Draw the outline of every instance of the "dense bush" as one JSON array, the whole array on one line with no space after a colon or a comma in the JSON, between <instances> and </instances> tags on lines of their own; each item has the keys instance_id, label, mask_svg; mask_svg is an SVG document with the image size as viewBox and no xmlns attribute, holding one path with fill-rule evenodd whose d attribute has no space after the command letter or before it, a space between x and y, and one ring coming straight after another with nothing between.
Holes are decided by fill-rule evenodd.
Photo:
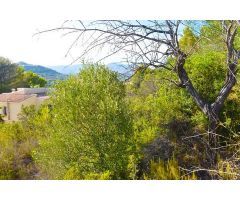
<instances>
[{"instance_id":1,"label":"dense bush","mask_svg":"<svg viewBox=\"0 0 240 200\"><path fill-rule=\"evenodd\" d=\"M193 180L197 178L193 172L185 172L185 173L181 171L177 161L174 157L165 162L161 160L157 161L159 162L153 161L150 164L150 169L148 173L144 175L144 179L147 180L189 180Z\"/></svg>"},{"instance_id":2,"label":"dense bush","mask_svg":"<svg viewBox=\"0 0 240 200\"><path fill-rule=\"evenodd\" d=\"M36 141L34 137L32 137L31 133L26 131L22 126L21 123L13 123L11 124L0 124L0 179L34 179L35 175L37 174L37 170L32 161L31 151L36 147Z\"/></svg>"},{"instance_id":3,"label":"dense bush","mask_svg":"<svg viewBox=\"0 0 240 200\"><path fill-rule=\"evenodd\" d=\"M40 147L34 152L34 157L41 170L42 176L46 178L61 179L127 179L131 169L129 162L134 149L132 126L132 122L127 104L125 100L125 91L123 83L119 80L117 74L112 72L103 66L90 66L82 70L79 75L70 77L69 79L57 84L51 96L52 114L51 133L44 139L40 140Z\"/></svg>"}]
</instances>

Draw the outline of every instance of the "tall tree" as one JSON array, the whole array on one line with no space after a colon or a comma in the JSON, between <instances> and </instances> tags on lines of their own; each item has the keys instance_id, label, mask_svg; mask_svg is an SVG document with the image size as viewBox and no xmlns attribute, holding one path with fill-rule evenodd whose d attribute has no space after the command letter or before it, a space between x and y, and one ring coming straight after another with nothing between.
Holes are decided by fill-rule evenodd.
<instances>
[{"instance_id":1,"label":"tall tree","mask_svg":"<svg viewBox=\"0 0 240 200\"><path fill-rule=\"evenodd\" d=\"M0 92L4 92L9 90L9 86L14 79L15 79L17 75L17 71L18 65L13 63L9 60L5 58L1 57L0 58Z\"/></svg>"},{"instance_id":2,"label":"tall tree","mask_svg":"<svg viewBox=\"0 0 240 200\"><path fill-rule=\"evenodd\" d=\"M21 87L44 87L47 83L47 81L43 78L36 74L30 71L24 71L24 69L17 64L13 63L8 59L6 58L0 57L0 93L3 92L7 92L11 91L12 88Z\"/></svg>"}]
</instances>

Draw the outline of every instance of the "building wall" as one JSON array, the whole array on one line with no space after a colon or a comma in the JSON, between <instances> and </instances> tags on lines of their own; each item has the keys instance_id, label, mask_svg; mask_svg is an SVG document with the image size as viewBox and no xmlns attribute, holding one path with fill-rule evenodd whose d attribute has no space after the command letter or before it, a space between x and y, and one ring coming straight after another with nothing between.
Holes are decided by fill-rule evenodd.
<instances>
[{"instance_id":1,"label":"building wall","mask_svg":"<svg viewBox=\"0 0 240 200\"><path fill-rule=\"evenodd\" d=\"M12 93L21 94L25 94L30 95L32 96L28 98L23 101L19 102L0 102L0 115L3 115L3 107L7 107L7 116L3 116L3 119L6 121L17 121L18 119L18 115L21 111L23 106L27 106L34 105L37 107L35 108L39 108L42 103L50 97L46 96L46 95L49 91L49 89L47 88L17 88L17 91L13 91Z\"/></svg>"},{"instance_id":2,"label":"building wall","mask_svg":"<svg viewBox=\"0 0 240 200\"><path fill-rule=\"evenodd\" d=\"M21 111L22 107L25 106L36 105L36 96L31 96L33 97L28 98L21 102L10 102L10 120L13 121L17 121L18 119L18 115Z\"/></svg>"},{"instance_id":3,"label":"building wall","mask_svg":"<svg viewBox=\"0 0 240 200\"><path fill-rule=\"evenodd\" d=\"M16 121L18 120L18 116L21 111L23 106L25 106L36 105L37 101L37 98L34 94L33 96L28 98L21 102L0 102L0 106L2 107L5 106L9 109L7 111L8 115L3 117L4 120L7 121Z\"/></svg>"}]
</instances>

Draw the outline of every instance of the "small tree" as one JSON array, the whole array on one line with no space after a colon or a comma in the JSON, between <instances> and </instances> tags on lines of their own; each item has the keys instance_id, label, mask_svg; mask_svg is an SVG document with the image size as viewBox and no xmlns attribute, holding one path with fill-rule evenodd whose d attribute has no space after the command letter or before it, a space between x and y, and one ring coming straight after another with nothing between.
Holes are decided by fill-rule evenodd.
<instances>
[{"instance_id":1,"label":"small tree","mask_svg":"<svg viewBox=\"0 0 240 200\"><path fill-rule=\"evenodd\" d=\"M128 178L128 163L132 150L132 124L127 105L124 99L125 95L124 85L118 78L117 74L112 72L103 66L90 66L82 70L79 75L71 77L67 80L57 84L51 96L53 122L52 125L52 132L47 139L40 142L40 147L35 156L37 162L42 169L42 172L46 172L50 178L69 179L110 179L124 179Z\"/></svg>"}]
</instances>

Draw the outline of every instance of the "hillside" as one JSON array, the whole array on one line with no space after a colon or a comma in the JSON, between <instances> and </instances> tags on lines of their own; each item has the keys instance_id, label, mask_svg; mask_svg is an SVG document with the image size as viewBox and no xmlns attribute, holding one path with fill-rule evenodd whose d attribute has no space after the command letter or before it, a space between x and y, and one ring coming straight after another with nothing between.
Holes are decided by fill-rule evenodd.
<instances>
[{"instance_id":1,"label":"hillside","mask_svg":"<svg viewBox=\"0 0 240 200\"><path fill-rule=\"evenodd\" d=\"M80 70L82 68L82 64L75 64L77 65L73 64L75 65L61 65L53 66L49 66L47 67L58 72L62 74L68 75L73 74L77 74Z\"/></svg>"},{"instance_id":2,"label":"hillside","mask_svg":"<svg viewBox=\"0 0 240 200\"><path fill-rule=\"evenodd\" d=\"M64 65L52 66L48 66L48 68L52 69L62 74L68 75L72 74L76 74L77 73L82 69L83 65L81 64L76 64L72 65ZM120 74L125 77L127 77L131 75L132 73L128 68L127 70L127 66L128 65L116 62L114 63L110 63L106 65L112 70L119 73Z\"/></svg>"},{"instance_id":3,"label":"hillside","mask_svg":"<svg viewBox=\"0 0 240 200\"><path fill-rule=\"evenodd\" d=\"M47 81L62 80L66 78L67 76L56 71L52 69L39 65L34 65L23 62L19 62L18 64L23 67L26 71L31 71L41 76L47 80Z\"/></svg>"},{"instance_id":4,"label":"hillside","mask_svg":"<svg viewBox=\"0 0 240 200\"><path fill-rule=\"evenodd\" d=\"M39 65L35 65L24 62L19 62L18 64L23 67L27 71L31 71L43 77L49 82L51 82L55 80L61 80L65 79L68 75L75 74L76 74L81 70L83 66L82 64L68 65L49 66L47 67ZM119 73L123 79L126 79L133 73L127 69L126 65L121 63L110 63L106 65L112 70Z\"/></svg>"}]
</instances>

